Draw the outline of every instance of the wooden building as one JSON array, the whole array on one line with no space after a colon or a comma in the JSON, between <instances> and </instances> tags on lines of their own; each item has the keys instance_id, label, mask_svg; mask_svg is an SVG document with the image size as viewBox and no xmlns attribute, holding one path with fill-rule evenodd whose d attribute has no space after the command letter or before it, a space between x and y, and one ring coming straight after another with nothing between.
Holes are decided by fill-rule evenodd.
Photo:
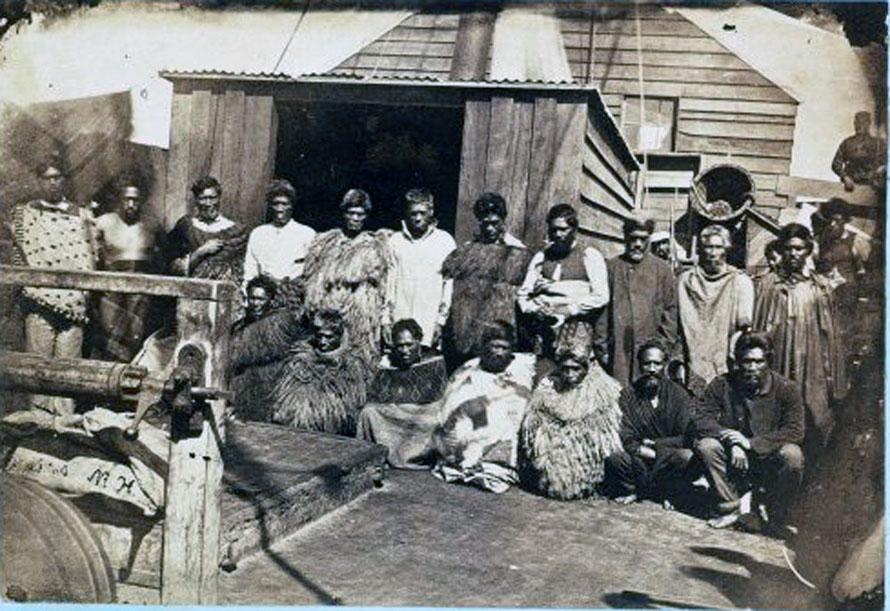
<instances>
[{"instance_id":1,"label":"wooden building","mask_svg":"<svg viewBox=\"0 0 890 611\"><path fill-rule=\"evenodd\" d=\"M208 173L218 176L223 184L223 211L250 226L263 222L263 191L276 166L277 147L292 127L278 119L293 104L305 108L339 108L346 121L359 106L411 108L414 114L435 116L444 108L456 113L458 130L448 136L459 149L456 206L439 205L439 217L451 211L454 219L440 219L446 227L454 227L458 240L470 239L475 226L472 211L473 200L485 191L500 191L509 202L508 229L534 247L543 245L545 235L544 216L553 202L591 203L581 209L582 233L603 248L614 250L620 221L634 209L634 181L639 167L593 85L464 81L439 82L416 79L361 79L326 76L292 78L282 76L175 73L164 75L174 82L173 119L167 173L164 217L168 225L188 210L187 187L197 177ZM336 211L336 200L300 204L298 214L312 215L311 205ZM325 177L302 176L317 182ZM375 185L351 184L372 190Z\"/></svg>"},{"instance_id":2,"label":"wooden building","mask_svg":"<svg viewBox=\"0 0 890 611\"><path fill-rule=\"evenodd\" d=\"M686 195L691 175L716 163L736 163L749 171L757 183L757 211L775 219L788 200L775 192L780 178L789 174L797 101L676 11L654 6L603 10L576 3L541 16L559 29L556 37L542 43L534 34L501 26L507 12L541 13L519 8L473 13L417 12L325 74L298 76L178 72L164 74L175 86L164 212L168 224L185 211L187 184L205 171L222 177L225 212L251 225L262 221L262 188L272 174L289 174L284 156L308 155L295 150L291 125L302 116L292 105L342 107L347 118L349 105L410 107L431 112L426 123L447 123L461 138L452 138L460 150L440 155L460 162L451 178L452 188L438 184L443 225L465 240L472 234L471 201L486 189L502 192L510 204L509 228L533 247L543 244L543 215L551 204L562 200L580 207L583 233L609 254L617 252L622 219L635 212L655 219L663 226L686 211ZM520 58L520 79L503 81L504 67L496 65L508 36L525 43L537 54L544 43L555 68L536 68L534 57ZM648 166L644 191L637 193L637 173L644 160ZM308 211L308 221L324 219L324 210ZM449 120L433 110L448 108L456 112ZM318 171L304 164L304 173L318 181ZM392 208L394 194L389 192L381 205Z\"/></svg>"}]
</instances>

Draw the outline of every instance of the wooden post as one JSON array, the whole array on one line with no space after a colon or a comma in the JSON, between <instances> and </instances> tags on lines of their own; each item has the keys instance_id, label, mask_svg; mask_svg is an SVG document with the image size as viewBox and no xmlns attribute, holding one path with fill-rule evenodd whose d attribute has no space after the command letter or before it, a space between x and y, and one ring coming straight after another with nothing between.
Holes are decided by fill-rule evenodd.
<instances>
[{"instance_id":1,"label":"wooden post","mask_svg":"<svg viewBox=\"0 0 890 611\"><path fill-rule=\"evenodd\" d=\"M220 547L220 500L223 469L222 446L224 439L225 400L211 400L204 415L200 435L171 440L163 540L161 601L165 604L194 604L211 605L217 602L218 571ZM218 292L209 299L180 299L177 305L177 321L180 347L187 343L201 346L207 356L202 385L226 389L231 304L237 293L235 285L217 284Z\"/></svg>"}]
</instances>

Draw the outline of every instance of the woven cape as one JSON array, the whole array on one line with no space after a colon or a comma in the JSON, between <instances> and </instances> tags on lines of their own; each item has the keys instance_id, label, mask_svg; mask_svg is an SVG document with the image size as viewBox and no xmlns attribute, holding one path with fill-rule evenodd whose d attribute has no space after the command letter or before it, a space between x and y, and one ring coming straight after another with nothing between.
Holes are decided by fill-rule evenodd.
<instances>
[{"instance_id":1,"label":"woven cape","mask_svg":"<svg viewBox=\"0 0 890 611\"><path fill-rule=\"evenodd\" d=\"M485 244L478 242L470 242L460 246L448 256L443 264L443 276L454 280L451 311L451 322L456 350L463 354L472 353L477 345L487 324L500 319L516 325L516 296L525 276L532 254L528 249L498 244Z\"/></svg>"},{"instance_id":2,"label":"woven cape","mask_svg":"<svg viewBox=\"0 0 890 611\"><path fill-rule=\"evenodd\" d=\"M545 378L534 391L519 433L519 467L520 479L524 486L552 498L567 500L594 495L598 484L603 481L606 457L622 449L619 435L621 416L618 400L620 392L620 384L607 375L596 362L592 362L585 378L577 387L563 392L557 390L552 377Z\"/></svg>"},{"instance_id":3,"label":"woven cape","mask_svg":"<svg viewBox=\"0 0 890 611\"><path fill-rule=\"evenodd\" d=\"M386 302L386 292L390 274L395 264L393 255L388 245L389 231L363 232L350 240L340 229L335 229L317 235L308 248L303 272L307 309L330 308L339 310L345 321L350 340L369 370L374 370L380 357L380 340Z\"/></svg>"},{"instance_id":4,"label":"woven cape","mask_svg":"<svg viewBox=\"0 0 890 611\"><path fill-rule=\"evenodd\" d=\"M368 396L370 401L382 403L403 403L426 404L438 400L441 396L447 383L447 374L444 358L439 355L433 355L406 369L400 369L392 367L379 368L370 387Z\"/></svg>"},{"instance_id":5,"label":"woven cape","mask_svg":"<svg viewBox=\"0 0 890 611\"><path fill-rule=\"evenodd\" d=\"M279 377L271 389L271 422L306 429L351 436L355 436L357 415L366 402L366 381L369 373L360 357L350 352L346 344L329 353L318 353L307 340L297 344L282 363Z\"/></svg>"},{"instance_id":6,"label":"woven cape","mask_svg":"<svg viewBox=\"0 0 890 611\"><path fill-rule=\"evenodd\" d=\"M95 250L88 211L74 206L70 212L51 209L38 200L14 208L13 219L16 245L24 263L29 266L45 268L87 271L95 269ZM46 310L67 323L85 324L87 320L87 292L77 290L24 287L22 293L24 297L37 306Z\"/></svg>"}]
</instances>

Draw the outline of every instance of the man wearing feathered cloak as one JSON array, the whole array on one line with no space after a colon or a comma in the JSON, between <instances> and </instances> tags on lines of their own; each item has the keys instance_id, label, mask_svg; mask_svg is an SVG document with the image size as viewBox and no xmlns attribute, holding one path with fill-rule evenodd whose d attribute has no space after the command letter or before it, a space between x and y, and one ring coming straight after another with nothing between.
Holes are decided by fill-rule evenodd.
<instances>
[{"instance_id":1,"label":"man wearing feathered cloak","mask_svg":"<svg viewBox=\"0 0 890 611\"><path fill-rule=\"evenodd\" d=\"M334 308L342 314L348 333L349 340L371 373L380 358L383 330L388 328L390 307L387 302L388 282L395 262L388 244L389 231L384 230L373 232L363 229L372 206L370 197L364 190L350 189L344 196L340 206L343 227L318 234L309 246L303 271L307 309Z\"/></svg>"}]
</instances>

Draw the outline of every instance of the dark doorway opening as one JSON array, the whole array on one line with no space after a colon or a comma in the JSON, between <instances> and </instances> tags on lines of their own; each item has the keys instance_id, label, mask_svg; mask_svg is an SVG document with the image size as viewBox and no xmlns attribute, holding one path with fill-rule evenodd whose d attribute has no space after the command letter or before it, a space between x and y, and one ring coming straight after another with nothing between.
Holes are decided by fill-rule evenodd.
<instances>
[{"instance_id":1,"label":"dark doorway opening","mask_svg":"<svg viewBox=\"0 0 890 611\"><path fill-rule=\"evenodd\" d=\"M434 194L439 227L453 234L454 230L459 177L463 112L458 108L348 104L303 104L290 103L278 105L278 136L275 175L290 180L300 195L294 213L296 219L321 231L339 226L339 202L348 188L362 188L370 194L374 206L368 222L368 229L400 227L402 197L409 188L426 187Z\"/></svg>"}]
</instances>

